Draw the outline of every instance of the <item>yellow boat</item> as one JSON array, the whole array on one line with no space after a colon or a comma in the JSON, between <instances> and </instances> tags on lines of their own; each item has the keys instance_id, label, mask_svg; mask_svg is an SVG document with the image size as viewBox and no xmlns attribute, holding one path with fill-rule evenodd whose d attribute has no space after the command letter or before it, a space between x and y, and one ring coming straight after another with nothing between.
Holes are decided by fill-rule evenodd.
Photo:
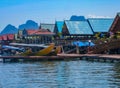
<instances>
[{"instance_id":1,"label":"yellow boat","mask_svg":"<svg viewBox=\"0 0 120 88\"><path fill-rule=\"evenodd\" d=\"M53 43L51 43L48 47L39 51L34 54L36 56L43 56L49 54L51 52L52 52L53 49L55 44Z\"/></svg>"},{"instance_id":2,"label":"yellow boat","mask_svg":"<svg viewBox=\"0 0 120 88\"><path fill-rule=\"evenodd\" d=\"M61 47L59 46L55 46L55 48L48 54L46 55L49 56L55 56L59 53L61 53Z\"/></svg>"},{"instance_id":3,"label":"yellow boat","mask_svg":"<svg viewBox=\"0 0 120 88\"><path fill-rule=\"evenodd\" d=\"M43 56L48 55L51 51L52 53L52 51L54 47L54 43L51 43L48 47L38 51L39 52L32 52L32 50L30 49L20 55L24 56Z\"/></svg>"},{"instance_id":4,"label":"yellow boat","mask_svg":"<svg viewBox=\"0 0 120 88\"><path fill-rule=\"evenodd\" d=\"M29 56L33 54L34 53L30 50L28 50L24 52L19 55L25 56Z\"/></svg>"}]
</instances>

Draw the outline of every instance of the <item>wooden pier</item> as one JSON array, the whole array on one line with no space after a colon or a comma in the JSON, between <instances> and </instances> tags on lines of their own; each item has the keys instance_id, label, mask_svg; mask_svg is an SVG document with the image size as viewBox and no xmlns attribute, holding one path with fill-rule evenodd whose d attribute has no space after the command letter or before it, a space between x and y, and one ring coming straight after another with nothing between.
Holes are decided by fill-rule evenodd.
<instances>
[{"instance_id":1,"label":"wooden pier","mask_svg":"<svg viewBox=\"0 0 120 88\"><path fill-rule=\"evenodd\" d=\"M22 60L25 61L23 60L28 61L47 61L62 60L85 60L98 61L102 61L106 62L104 61L115 62L120 62L120 55L113 55L99 54L59 54L56 56L0 56L0 59L4 62L11 60L9 61L13 60L11 61L18 61Z\"/></svg>"}]
</instances>

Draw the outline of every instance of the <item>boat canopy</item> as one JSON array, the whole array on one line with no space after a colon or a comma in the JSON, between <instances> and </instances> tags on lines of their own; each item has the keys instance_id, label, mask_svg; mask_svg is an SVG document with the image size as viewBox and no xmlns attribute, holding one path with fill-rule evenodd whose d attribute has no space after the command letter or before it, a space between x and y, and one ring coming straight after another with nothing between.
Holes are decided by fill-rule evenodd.
<instances>
[{"instance_id":1,"label":"boat canopy","mask_svg":"<svg viewBox=\"0 0 120 88\"><path fill-rule=\"evenodd\" d=\"M8 45L18 46L31 47L43 47L44 48L49 47L43 44L30 44L18 43L11 43Z\"/></svg>"},{"instance_id":2,"label":"boat canopy","mask_svg":"<svg viewBox=\"0 0 120 88\"><path fill-rule=\"evenodd\" d=\"M13 50L24 51L24 48L15 47L13 46L3 45L2 48L5 49L9 49Z\"/></svg>"}]
</instances>

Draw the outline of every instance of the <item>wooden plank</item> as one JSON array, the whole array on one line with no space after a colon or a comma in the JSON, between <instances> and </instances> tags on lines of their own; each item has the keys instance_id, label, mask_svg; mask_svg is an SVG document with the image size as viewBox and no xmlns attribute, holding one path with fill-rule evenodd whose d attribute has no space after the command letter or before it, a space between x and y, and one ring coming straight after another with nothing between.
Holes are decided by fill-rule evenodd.
<instances>
[{"instance_id":1,"label":"wooden plank","mask_svg":"<svg viewBox=\"0 0 120 88\"><path fill-rule=\"evenodd\" d=\"M0 56L0 58L8 59L12 58L21 59L44 59L48 58L51 59L64 58L77 58L86 57L90 57L103 58L107 58L120 59L120 55L114 55L100 54L59 54L56 56Z\"/></svg>"}]
</instances>

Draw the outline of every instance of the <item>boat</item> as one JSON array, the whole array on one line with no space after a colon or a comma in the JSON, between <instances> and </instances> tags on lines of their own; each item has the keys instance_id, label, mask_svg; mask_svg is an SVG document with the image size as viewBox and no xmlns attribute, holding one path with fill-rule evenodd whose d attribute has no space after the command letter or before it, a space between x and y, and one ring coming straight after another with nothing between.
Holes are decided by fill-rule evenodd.
<instances>
[{"instance_id":1,"label":"boat","mask_svg":"<svg viewBox=\"0 0 120 88\"><path fill-rule=\"evenodd\" d=\"M55 46L55 48L48 54L45 56L55 56L60 53L61 53L61 47L59 46Z\"/></svg>"},{"instance_id":2,"label":"boat","mask_svg":"<svg viewBox=\"0 0 120 88\"><path fill-rule=\"evenodd\" d=\"M4 56L8 55L12 56L10 55L15 55L17 53L25 51L24 50L24 48L17 47L9 45L2 45L0 48L0 54L2 55L6 55Z\"/></svg>"},{"instance_id":3,"label":"boat","mask_svg":"<svg viewBox=\"0 0 120 88\"><path fill-rule=\"evenodd\" d=\"M10 43L10 45L16 46L20 46L25 48L27 49L23 52L19 54L16 55L19 56L17 55L24 56L54 56L52 55L56 56L59 52L60 54L61 48L60 46L56 46L54 45L56 44L52 43L48 45L42 44L31 44L17 43Z\"/></svg>"},{"instance_id":4,"label":"boat","mask_svg":"<svg viewBox=\"0 0 120 88\"><path fill-rule=\"evenodd\" d=\"M56 44L52 43L48 46L48 47L39 51L34 54L36 56L43 56L49 54L51 51L52 53L53 48L54 50L54 45Z\"/></svg>"},{"instance_id":5,"label":"boat","mask_svg":"<svg viewBox=\"0 0 120 88\"><path fill-rule=\"evenodd\" d=\"M24 52L19 55L26 56L43 56L47 55L52 52L53 48L54 50L54 45L56 44L52 43L49 45L49 46L41 50L34 52L33 52L31 48L30 48Z\"/></svg>"},{"instance_id":6,"label":"boat","mask_svg":"<svg viewBox=\"0 0 120 88\"><path fill-rule=\"evenodd\" d=\"M28 56L32 55L34 53L30 50L31 49L27 50L24 52L20 54L15 54L17 55Z\"/></svg>"}]
</instances>

